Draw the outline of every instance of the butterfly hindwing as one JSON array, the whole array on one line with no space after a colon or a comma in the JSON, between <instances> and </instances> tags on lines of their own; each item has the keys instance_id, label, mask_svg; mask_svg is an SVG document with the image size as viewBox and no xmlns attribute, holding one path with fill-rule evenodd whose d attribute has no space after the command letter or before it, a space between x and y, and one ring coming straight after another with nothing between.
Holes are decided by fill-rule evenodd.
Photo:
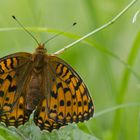
<instances>
[{"instance_id":1,"label":"butterfly hindwing","mask_svg":"<svg viewBox=\"0 0 140 140\"><path fill-rule=\"evenodd\" d=\"M46 130L50 132L54 129L59 129L61 126L66 125L64 122L57 122L49 117L49 114L47 106L47 99L43 99L37 107L37 108L34 113L34 121L36 125L40 127L41 130Z\"/></svg>"},{"instance_id":2,"label":"butterfly hindwing","mask_svg":"<svg viewBox=\"0 0 140 140\"><path fill-rule=\"evenodd\" d=\"M27 73L28 67L28 62L30 55L31 54L25 53L15 53L17 54L10 55L1 59L0 60L0 121L5 123L8 126L18 126L25 123L28 119L30 114L29 111L26 110L25 105L25 93L23 87L25 86L24 82L26 81L27 77L26 78L28 71Z\"/></svg>"}]
</instances>

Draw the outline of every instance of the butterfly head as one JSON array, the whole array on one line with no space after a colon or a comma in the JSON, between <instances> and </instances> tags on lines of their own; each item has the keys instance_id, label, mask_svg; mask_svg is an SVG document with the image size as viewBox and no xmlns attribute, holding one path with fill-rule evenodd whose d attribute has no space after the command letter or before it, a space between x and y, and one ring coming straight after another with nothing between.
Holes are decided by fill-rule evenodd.
<instances>
[{"instance_id":1,"label":"butterfly head","mask_svg":"<svg viewBox=\"0 0 140 140\"><path fill-rule=\"evenodd\" d=\"M46 49L44 44L39 44L39 46L37 47L35 52L38 54L46 54L47 53L47 49Z\"/></svg>"}]
</instances>

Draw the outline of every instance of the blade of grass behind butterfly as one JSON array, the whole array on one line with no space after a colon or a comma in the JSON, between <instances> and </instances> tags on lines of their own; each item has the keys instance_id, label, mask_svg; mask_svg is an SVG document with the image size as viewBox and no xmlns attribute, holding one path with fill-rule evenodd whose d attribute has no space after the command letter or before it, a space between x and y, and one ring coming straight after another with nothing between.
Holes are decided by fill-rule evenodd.
<instances>
[{"instance_id":1,"label":"blade of grass behind butterfly","mask_svg":"<svg viewBox=\"0 0 140 140\"><path fill-rule=\"evenodd\" d=\"M128 108L133 107L134 108L135 107L139 107L140 105L140 103L138 102L130 102L132 103L123 104L115 105L117 106L107 108L100 111L94 114L94 120L92 120L92 119L85 123L82 123L78 124L79 129L80 129L86 133L93 135L95 134L90 130L94 130L90 128L90 124L94 124L90 122L93 121L95 121L95 117L96 118L100 117L108 113L110 113L117 110Z\"/></svg>"},{"instance_id":2,"label":"blade of grass behind butterfly","mask_svg":"<svg viewBox=\"0 0 140 140\"><path fill-rule=\"evenodd\" d=\"M87 19L89 22L89 27L96 28L98 28L100 26L100 22L101 24L103 20L104 22L104 18L102 17L105 17L105 19L109 19L107 17L110 15L114 15L110 13L113 13L111 12L105 16L102 15L105 15L101 12L100 12L99 8L101 7L98 5L104 5L104 7L108 7L108 3L106 1L106 4L103 0L101 3L98 1L83 1L84 3L84 5L83 5L85 9L85 13L87 14ZM98 42L104 42L106 46L106 38L107 34L105 33L104 35L104 32L100 32L100 33L96 35L96 40L98 40ZM92 36L92 39L94 39L94 36ZM109 29L111 29L110 27Z\"/></svg>"},{"instance_id":3,"label":"blade of grass behind butterfly","mask_svg":"<svg viewBox=\"0 0 140 140\"><path fill-rule=\"evenodd\" d=\"M25 27L27 30L37 32L48 32L48 28L40 27ZM16 30L22 31L24 30L20 27L9 27L3 28L4 27L0 28L0 32L13 31L18 31Z\"/></svg>"},{"instance_id":4,"label":"blade of grass behind butterfly","mask_svg":"<svg viewBox=\"0 0 140 140\"><path fill-rule=\"evenodd\" d=\"M139 111L138 122L138 140L140 140L140 113Z\"/></svg>"},{"instance_id":5,"label":"blade of grass behind butterfly","mask_svg":"<svg viewBox=\"0 0 140 140\"><path fill-rule=\"evenodd\" d=\"M119 92L118 93L117 102L118 104L122 104L124 101L124 97L125 97L128 86L129 80L130 80L131 72L125 67L123 72L122 74L122 78ZM133 67L136 57L138 54L138 50L140 46L140 31L137 35L131 50L129 55L128 56L127 63L132 67ZM113 134L114 132L113 137L114 140L117 136L119 132L118 132L120 129L119 130L120 126L121 112L122 111L118 110L115 115L114 120L114 125L113 130L114 128Z\"/></svg>"},{"instance_id":6,"label":"blade of grass behind butterfly","mask_svg":"<svg viewBox=\"0 0 140 140\"><path fill-rule=\"evenodd\" d=\"M96 28L98 27L96 26L100 24L99 23L100 17L99 19L100 15L100 12L99 14L98 9L97 1L83 1L84 4L83 5L85 9L85 11L87 14L87 19L89 22L89 24ZM105 4L104 7L106 7Z\"/></svg>"}]
</instances>

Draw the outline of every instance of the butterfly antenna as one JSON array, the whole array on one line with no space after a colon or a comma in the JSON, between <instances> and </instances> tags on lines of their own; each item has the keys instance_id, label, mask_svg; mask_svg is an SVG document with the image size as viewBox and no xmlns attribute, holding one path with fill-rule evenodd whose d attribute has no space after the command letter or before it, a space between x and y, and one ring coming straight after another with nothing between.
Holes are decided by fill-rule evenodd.
<instances>
[{"instance_id":1,"label":"butterfly antenna","mask_svg":"<svg viewBox=\"0 0 140 140\"><path fill-rule=\"evenodd\" d=\"M24 27L18 19L14 16L12 16L13 19L26 31L35 41L39 46L40 44L36 38Z\"/></svg>"},{"instance_id":2,"label":"butterfly antenna","mask_svg":"<svg viewBox=\"0 0 140 140\"><path fill-rule=\"evenodd\" d=\"M52 40L58 36L64 33L72 27L76 25L78 23L74 22L72 25L63 31L53 36L43 43L44 45L50 41L51 40Z\"/></svg>"}]
</instances>

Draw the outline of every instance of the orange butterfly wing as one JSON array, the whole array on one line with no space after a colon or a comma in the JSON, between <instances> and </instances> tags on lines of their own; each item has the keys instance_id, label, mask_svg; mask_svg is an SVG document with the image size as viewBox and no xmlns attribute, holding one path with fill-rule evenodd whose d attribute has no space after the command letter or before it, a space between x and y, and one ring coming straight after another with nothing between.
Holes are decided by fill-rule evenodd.
<instances>
[{"instance_id":1,"label":"orange butterfly wing","mask_svg":"<svg viewBox=\"0 0 140 140\"><path fill-rule=\"evenodd\" d=\"M48 62L47 68L43 68L45 69L47 74L46 77L47 82L46 80L46 86L48 93L44 93L45 98L47 99L42 100L41 104L37 107L37 109L34 114L34 120L36 124L37 125L42 129L47 129L45 130L52 131L53 129L57 129L64 125L67 125L68 123L77 122L83 122L84 120L88 120L89 118L93 116L94 108L92 100L90 96L87 88L80 77L79 76L68 64L61 59L57 57L53 56L50 56L46 58L49 59ZM48 81L50 85L47 85Z\"/></svg>"},{"instance_id":2,"label":"orange butterfly wing","mask_svg":"<svg viewBox=\"0 0 140 140\"><path fill-rule=\"evenodd\" d=\"M24 89L26 78L27 75L29 70L28 67L29 66L28 62L31 55L32 54L26 53L16 53L11 55L10 55L0 59L0 121L5 123L8 126L18 126L25 123L28 120L29 116L31 113L30 111L26 110L25 101L25 94Z\"/></svg>"}]
</instances>

